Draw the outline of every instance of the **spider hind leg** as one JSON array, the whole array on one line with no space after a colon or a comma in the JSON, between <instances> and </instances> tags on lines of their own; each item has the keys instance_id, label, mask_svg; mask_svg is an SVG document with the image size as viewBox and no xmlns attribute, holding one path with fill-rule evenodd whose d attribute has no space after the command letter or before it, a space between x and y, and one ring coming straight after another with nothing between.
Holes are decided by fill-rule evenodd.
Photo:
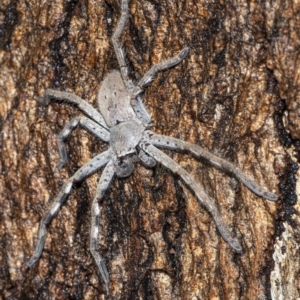
<instances>
[{"instance_id":1,"label":"spider hind leg","mask_svg":"<svg viewBox=\"0 0 300 300\"><path fill-rule=\"evenodd\" d=\"M120 41L120 37L122 33L129 16L129 12L128 1L126 0L122 0L121 5L121 15L118 22L117 26L114 32L112 37L112 41L115 53L117 58L121 73L124 83L128 90L131 90L133 87L132 81L128 78L128 70L127 65L125 59L125 53L121 45Z\"/></svg>"},{"instance_id":2,"label":"spider hind leg","mask_svg":"<svg viewBox=\"0 0 300 300\"><path fill-rule=\"evenodd\" d=\"M187 55L189 51L189 47L185 47L176 55L166 60L160 62L152 66L139 81L135 87L134 88L131 94L133 100L136 96L137 96L142 93L144 89L154 78L158 73L159 72L163 71L175 66L181 62Z\"/></svg>"},{"instance_id":3,"label":"spider hind leg","mask_svg":"<svg viewBox=\"0 0 300 300\"><path fill-rule=\"evenodd\" d=\"M130 103L136 114L146 128L148 128L151 124L151 118L144 105L140 96L140 95L144 90L146 86L150 84L159 71L163 71L174 66L178 64L185 58L189 51L188 47L183 48L177 55L166 60L158 63L152 66L139 81L136 85L131 92Z\"/></svg>"}]
</instances>

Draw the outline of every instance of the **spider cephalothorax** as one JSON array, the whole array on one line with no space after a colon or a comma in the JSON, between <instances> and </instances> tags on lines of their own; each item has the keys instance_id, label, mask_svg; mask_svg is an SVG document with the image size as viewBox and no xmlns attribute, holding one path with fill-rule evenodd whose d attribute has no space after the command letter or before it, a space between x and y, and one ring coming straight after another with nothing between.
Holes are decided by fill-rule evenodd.
<instances>
[{"instance_id":1,"label":"spider cephalothorax","mask_svg":"<svg viewBox=\"0 0 300 300\"><path fill-rule=\"evenodd\" d=\"M175 56L154 66L135 84L129 79L125 59L125 54L119 42L119 38L127 20L129 13L127 0L122 0L122 14L112 38L114 48L121 71L111 71L101 84L98 96L99 111L80 98L75 95L50 89L46 90L45 96L38 101L47 106L51 99L63 100L76 105L87 115L74 118L67 124L58 137L58 147L61 159L57 168L61 168L68 158L64 141L76 126L80 125L95 135L100 139L109 144L108 150L96 156L78 170L66 183L41 221L36 249L28 264L30 268L40 257L43 249L47 231L47 227L64 202L71 190L73 183L80 181L102 167L105 166L99 181L96 194L92 204L90 248L107 290L109 290L109 275L103 259L97 251L100 216L99 200L102 199L114 175L118 177L127 177L133 172L135 165L139 162L148 167L153 167L158 162L179 176L182 180L195 194L200 204L210 212L222 237L236 252L241 252L242 248L238 240L232 236L229 228L223 220L215 203L204 191L200 184L193 179L190 174L157 147L186 151L197 157L205 158L214 166L232 173L254 193L269 200L275 201L279 198L274 194L265 190L257 183L244 174L240 169L227 161L212 154L199 146L174 138L157 134L149 130L151 119L142 102L140 96L146 85L150 83L157 73L178 64L187 56L189 49L185 48Z\"/></svg>"}]
</instances>

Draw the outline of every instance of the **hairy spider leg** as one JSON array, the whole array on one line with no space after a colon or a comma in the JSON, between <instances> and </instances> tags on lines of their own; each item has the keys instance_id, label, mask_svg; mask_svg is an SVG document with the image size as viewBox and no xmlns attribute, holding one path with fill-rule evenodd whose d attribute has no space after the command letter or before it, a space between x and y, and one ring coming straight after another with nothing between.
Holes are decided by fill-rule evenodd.
<instances>
[{"instance_id":1,"label":"hairy spider leg","mask_svg":"<svg viewBox=\"0 0 300 300\"><path fill-rule=\"evenodd\" d=\"M146 134L153 145L178 150L184 150L188 151L197 157L201 157L207 160L213 165L218 168L222 170L228 171L235 175L238 180L239 180L255 194L264 198L271 201L277 201L279 196L262 188L256 181L252 179L247 175L239 168L233 164L213 154L199 146L174 138L163 135L156 134L148 130L145 134Z\"/></svg>"},{"instance_id":2,"label":"hairy spider leg","mask_svg":"<svg viewBox=\"0 0 300 300\"><path fill-rule=\"evenodd\" d=\"M108 129L108 127L104 119L100 113L88 103L86 101L75 95L70 93L58 91L51 89L47 89L45 93L44 97L40 97L38 98L38 102L43 105L47 105L49 104L51 99L57 100L60 101L65 101L72 104L77 105L79 109L92 119L103 127L107 129Z\"/></svg>"},{"instance_id":3,"label":"hairy spider leg","mask_svg":"<svg viewBox=\"0 0 300 300\"><path fill-rule=\"evenodd\" d=\"M68 180L64 185L60 192L54 200L47 212L44 216L41 221L35 250L32 256L27 264L28 267L32 267L35 263L40 257L42 253L44 245L47 232L47 227L50 223L53 218L57 213L66 199L70 192L74 182L78 182L82 180L100 168L104 165L108 163L112 155L109 149L90 160L87 164L82 167L71 177Z\"/></svg>"},{"instance_id":4,"label":"hairy spider leg","mask_svg":"<svg viewBox=\"0 0 300 300\"><path fill-rule=\"evenodd\" d=\"M158 72L165 70L178 64L183 60L188 53L189 49L188 47L184 48L179 54L169 59L152 66L140 80L136 86L131 81L128 76L128 70L125 59L125 53L123 50L119 40L125 25L128 19L129 15L129 9L127 0L122 0L121 7L121 16L119 20L116 28L112 38L112 41L119 65L123 81L128 91L131 95L130 103L135 112L137 116L141 121L144 126L147 127L151 124L151 117L144 106L140 95L143 91L146 85L150 83Z\"/></svg>"},{"instance_id":5,"label":"hairy spider leg","mask_svg":"<svg viewBox=\"0 0 300 300\"><path fill-rule=\"evenodd\" d=\"M92 203L91 214L91 221L90 244L90 249L102 278L105 284L107 294L109 294L109 282L110 284L109 274L106 267L105 262L102 256L97 252L98 248L98 238L100 221L101 207L99 207L99 203L103 198L105 193L111 182L114 175L114 169L113 160L110 160L106 166L103 171L98 184L97 189L96 195Z\"/></svg>"},{"instance_id":6,"label":"hairy spider leg","mask_svg":"<svg viewBox=\"0 0 300 300\"><path fill-rule=\"evenodd\" d=\"M151 117L147 111L140 96L136 96L138 97L132 98L130 99L130 103L135 113L138 118L142 123L145 128L147 128L151 125L152 119L151 121Z\"/></svg>"},{"instance_id":7,"label":"hairy spider leg","mask_svg":"<svg viewBox=\"0 0 300 300\"><path fill-rule=\"evenodd\" d=\"M175 56L168 59L164 61L158 63L152 66L144 75L139 81L131 93L131 97L133 98L137 96L143 92L145 87L152 81L157 74L158 72L163 71L174 66L175 66L181 62L187 55L189 51L189 47L185 47Z\"/></svg>"},{"instance_id":8,"label":"hairy spider leg","mask_svg":"<svg viewBox=\"0 0 300 300\"><path fill-rule=\"evenodd\" d=\"M129 94L133 90L134 86L131 79L129 79L128 74L128 70L127 65L125 59L125 53L123 49L119 40L125 25L128 19L129 15L129 9L127 0L122 0L121 5L121 15L114 33L112 37L112 41L120 69L122 78L125 85ZM135 97L137 98L131 99L131 104L137 116L145 127L149 126L151 122L151 117L144 106L140 97Z\"/></svg>"},{"instance_id":9,"label":"hairy spider leg","mask_svg":"<svg viewBox=\"0 0 300 300\"><path fill-rule=\"evenodd\" d=\"M142 122L143 125L147 128L151 123L151 118L142 102L140 95L144 90L144 89L154 78L158 72L163 71L174 66L178 64L185 58L189 51L188 47L183 48L177 55L166 60L158 63L152 66L144 75L139 81L130 94L131 94L130 103L135 112L137 116Z\"/></svg>"},{"instance_id":10,"label":"hairy spider leg","mask_svg":"<svg viewBox=\"0 0 300 300\"><path fill-rule=\"evenodd\" d=\"M114 32L112 37L112 41L115 52L117 58L121 73L122 78L125 85L128 91L131 91L133 88L133 84L131 80L129 79L128 74L128 70L127 65L125 59L125 53L121 45L119 40L125 25L127 21L129 16L129 12L128 1L126 0L122 0L121 5L121 15L118 22L117 26Z\"/></svg>"},{"instance_id":11,"label":"hairy spider leg","mask_svg":"<svg viewBox=\"0 0 300 300\"><path fill-rule=\"evenodd\" d=\"M226 242L237 252L242 252L242 248L238 240L231 235L229 228L223 220L213 199L212 199L205 193L203 188L200 184L196 184L195 180L193 179L191 175L174 161L164 153L150 144L146 145L146 143L142 144L141 142L141 147L148 153L153 157L160 163L169 169L174 173L179 175L186 184L195 194L200 204L206 208L211 214L221 235Z\"/></svg>"},{"instance_id":12,"label":"hairy spider leg","mask_svg":"<svg viewBox=\"0 0 300 300\"><path fill-rule=\"evenodd\" d=\"M63 129L58 136L57 139L58 148L60 156L60 161L57 166L58 169L61 169L68 158L65 143L65 141L67 138L75 128L79 125L80 125L87 130L95 135L102 140L106 142L109 142L110 136L109 131L90 119L84 116L79 116L74 118L63 128Z\"/></svg>"},{"instance_id":13,"label":"hairy spider leg","mask_svg":"<svg viewBox=\"0 0 300 300\"><path fill-rule=\"evenodd\" d=\"M151 144L146 141L142 141L139 145L142 149L150 155L157 161L163 165L174 173L179 175L186 184L195 194L200 204L206 208L210 213L215 221L217 227L221 235L226 242L237 252L242 252L242 247L238 240L232 236L228 226L223 220L219 212L214 200L209 197L204 191L203 187L194 180L190 174L172 159L167 155L161 151Z\"/></svg>"}]
</instances>

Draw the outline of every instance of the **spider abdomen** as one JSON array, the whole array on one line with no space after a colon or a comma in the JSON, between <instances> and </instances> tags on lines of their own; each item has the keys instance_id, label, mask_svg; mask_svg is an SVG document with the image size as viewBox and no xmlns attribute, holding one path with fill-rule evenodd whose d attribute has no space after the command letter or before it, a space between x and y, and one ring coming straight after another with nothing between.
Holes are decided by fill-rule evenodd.
<instances>
[{"instance_id":1,"label":"spider abdomen","mask_svg":"<svg viewBox=\"0 0 300 300\"><path fill-rule=\"evenodd\" d=\"M114 70L108 74L102 83L98 95L98 101L99 109L108 126L112 127L116 125L121 122L132 120L139 121L130 103L130 95L127 90L122 79L121 75L119 71Z\"/></svg>"}]
</instances>

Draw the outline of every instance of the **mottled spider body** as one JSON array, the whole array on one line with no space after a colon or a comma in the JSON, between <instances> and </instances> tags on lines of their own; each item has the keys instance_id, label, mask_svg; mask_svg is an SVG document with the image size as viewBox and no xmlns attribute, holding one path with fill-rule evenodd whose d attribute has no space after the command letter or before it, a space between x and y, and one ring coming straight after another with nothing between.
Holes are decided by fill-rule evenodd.
<instances>
[{"instance_id":1,"label":"mottled spider body","mask_svg":"<svg viewBox=\"0 0 300 300\"><path fill-rule=\"evenodd\" d=\"M137 151L136 147L142 139L145 128L137 117L130 103L131 97L124 84L120 72L116 71L112 71L104 80L101 85L98 95L98 101L99 109L106 123L110 129L110 135L109 144L113 154L114 154L114 162L115 172L118 177L127 177L133 172L135 164L139 159L136 157Z\"/></svg>"},{"instance_id":2,"label":"mottled spider body","mask_svg":"<svg viewBox=\"0 0 300 300\"><path fill-rule=\"evenodd\" d=\"M125 86L119 71L114 70L108 74L102 83L98 95L98 103L100 112L104 119L107 125L111 128L116 125L123 122L130 121L134 121L140 124L141 122L137 117L130 103L131 97Z\"/></svg>"},{"instance_id":3,"label":"mottled spider body","mask_svg":"<svg viewBox=\"0 0 300 300\"><path fill-rule=\"evenodd\" d=\"M215 201L206 194L201 185L194 180L190 174L168 156L156 147L187 151L195 156L207 159L212 165L232 173L251 190L258 195L275 202L278 197L274 194L265 190L257 183L246 175L237 167L223 159L212 154L199 146L174 138L157 134L149 130L151 119L142 102L140 96L146 85L150 83L158 72L165 70L178 64L187 56L189 49L184 47L176 56L152 66L148 72L140 79L136 85L129 79L127 67L124 59L125 55L119 42L119 38L127 20L129 13L127 0L122 0L122 14L112 38L114 48L121 71L111 71L101 84L98 96L99 112L82 99L75 95L50 89L46 90L45 97L38 99L41 104L48 105L51 99L63 100L69 103L77 105L87 116L80 116L73 119L64 128L58 137L58 147L61 159L57 168L61 168L67 159L67 153L64 141L76 126L80 125L95 135L101 140L109 144L108 150L96 156L83 166L71 177L66 182L40 223L39 232L36 249L28 264L30 268L41 256L47 232L47 227L66 199L71 190L73 183L82 180L100 168L104 167L97 187L97 191L92 204L91 215L91 226L90 249L106 287L109 292L109 275L103 259L98 252L98 238L101 209L100 202L114 176L121 177L129 176L133 171L136 163L140 162L147 167L153 167L158 162L179 176L184 183L194 192L200 204L208 210L214 219L219 232L225 241L237 252L242 252L242 247L237 239L233 237L229 228L222 218Z\"/></svg>"}]
</instances>

